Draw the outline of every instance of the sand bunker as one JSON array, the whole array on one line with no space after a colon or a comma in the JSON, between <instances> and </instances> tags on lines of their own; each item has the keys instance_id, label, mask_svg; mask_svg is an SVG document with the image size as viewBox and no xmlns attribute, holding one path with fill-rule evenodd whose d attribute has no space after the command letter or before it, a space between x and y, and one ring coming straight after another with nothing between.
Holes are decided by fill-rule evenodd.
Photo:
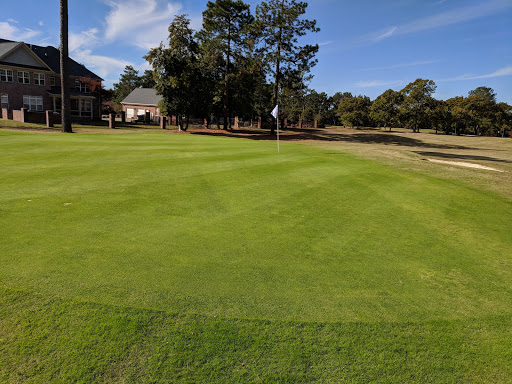
<instances>
[{"instance_id":1,"label":"sand bunker","mask_svg":"<svg viewBox=\"0 0 512 384\"><path fill-rule=\"evenodd\" d=\"M434 159L428 158L427 160L431 162L459 166L471 168L481 169L494 171L497 172L504 172L504 171L494 168L481 165L472 163L456 161L449 161Z\"/></svg>"}]
</instances>

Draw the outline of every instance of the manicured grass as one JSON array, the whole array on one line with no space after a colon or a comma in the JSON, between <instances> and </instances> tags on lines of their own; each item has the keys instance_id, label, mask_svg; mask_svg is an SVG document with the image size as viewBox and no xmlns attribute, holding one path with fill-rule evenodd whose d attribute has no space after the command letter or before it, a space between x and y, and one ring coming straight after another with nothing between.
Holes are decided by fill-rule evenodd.
<instances>
[{"instance_id":1,"label":"manicured grass","mask_svg":"<svg viewBox=\"0 0 512 384\"><path fill-rule=\"evenodd\" d=\"M0 380L75 381L291 382L403 382L507 382L512 380L511 359L512 271L511 202L503 197L454 181L403 170L331 150L285 143L279 156L274 143L184 135L157 134L145 135L73 135L0 132L0 229L0 283L3 287L0 326Z\"/></svg>"}]
</instances>

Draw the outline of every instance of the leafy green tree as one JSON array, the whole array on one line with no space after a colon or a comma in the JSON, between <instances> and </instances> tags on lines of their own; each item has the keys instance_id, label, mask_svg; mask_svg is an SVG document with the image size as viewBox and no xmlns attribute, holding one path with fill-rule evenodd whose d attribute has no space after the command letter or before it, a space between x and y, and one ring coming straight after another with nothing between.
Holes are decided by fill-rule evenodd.
<instances>
[{"instance_id":1,"label":"leafy green tree","mask_svg":"<svg viewBox=\"0 0 512 384\"><path fill-rule=\"evenodd\" d=\"M411 83L410 83L400 91L404 98L401 109L402 121L415 132L419 132L421 127L427 127L430 119L434 102L432 95L435 91L436 87L435 82L431 80L418 79Z\"/></svg>"},{"instance_id":2,"label":"leafy green tree","mask_svg":"<svg viewBox=\"0 0 512 384\"><path fill-rule=\"evenodd\" d=\"M134 89L138 88L140 83L140 79L138 75L138 71L134 69L131 65L125 66L124 72L121 76L119 82L114 84L113 88L114 94L113 101L117 103L121 103Z\"/></svg>"},{"instance_id":3,"label":"leafy green tree","mask_svg":"<svg viewBox=\"0 0 512 384\"><path fill-rule=\"evenodd\" d=\"M465 107L465 98L461 96L456 96L458 97L451 98L445 101L447 105L450 112L450 118L451 128L449 133L453 132L457 135L464 134L469 123L469 116Z\"/></svg>"},{"instance_id":4,"label":"leafy green tree","mask_svg":"<svg viewBox=\"0 0 512 384\"><path fill-rule=\"evenodd\" d=\"M353 126L369 126L371 121L370 120L370 113L371 101L369 97L360 95L356 97L344 97L339 104L338 109L338 114L340 119L344 125Z\"/></svg>"},{"instance_id":5,"label":"leafy green tree","mask_svg":"<svg viewBox=\"0 0 512 384\"><path fill-rule=\"evenodd\" d=\"M330 97L325 93L318 93L312 89L305 97L304 110L302 118L306 121L312 121L317 120L320 126L324 126L328 124L333 124L336 115L333 112L331 107L332 101Z\"/></svg>"},{"instance_id":6,"label":"leafy green tree","mask_svg":"<svg viewBox=\"0 0 512 384\"><path fill-rule=\"evenodd\" d=\"M374 100L370 109L370 117L379 127L390 128L399 126L400 122L400 109L404 98L402 93L389 89L388 89Z\"/></svg>"},{"instance_id":7,"label":"leafy green tree","mask_svg":"<svg viewBox=\"0 0 512 384\"><path fill-rule=\"evenodd\" d=\"M491 88L482 86L470 91L469 90L468 96L477 96L491 103L496 103L496 94L494 90Z\"/></svg>"},{"instance_id":8,"label":"leafy green tree","mask_svg":"<svg viewBox=\"0 0 512 384\"><path fill-rule=\"evenodd\" d=\"M310 32L316 32L320 31L316 26L316 22L301 18L306 13L307 3L294 0L271 0L260 4L256 7L257 28L262 44L259 51L264 59L268 70L272 74L274 86L273 91L273 105L278 104L282 84L287 76L299 74L306 75L317 62L315 56L318 51L318 45L300 45L298 39ZM272 124L272 134L274 134L274 124Z\"/></svg>"},{"instance_id":9,"label":"leafy green tree","mask_svg":"<svg viewBox=\"0 0 512 384\"><path fill-rule=\"evenodd\" d=\"M138 81L137 83L138 87L145 88L154 88L156 84L156 82L154 78L154 75L152 70L145 70L143 75L139 77Z\"/></svg>"},{"instance_id":10,"label":"leafy green tree","mask_svg":"<svg viewBox=\"0 0 512 384\"><path fill-rule=\"evenodd\" d=\"M298 71L290 71L285 78L283 78L281 83L280 106L280 115L287 117L289 121L298 122L299 119L306 120L309 118L305 116L306 102L307 104L306 96L309 91L306 83L309 79L309 76L305 76ZM271 104L274 103L273 93L274 87L272 84L272 91ZM267 110L265 114L269 114ZM274 108L272 106L270 110Z\"/></svg>"},{"instance_id":11,"label":"leafy green tree","mask_svg":"<svg viewBox=\"0 0 512 384\"><path fill-rule=\"evenodd\" d=\"M249 5L240 0L217 0L207 2L207 8L203 13L203 28L198 34L206 60L210 60L210 67L214 74L213 67L219 67L222 61L222 78L218 80L217 89L221 90L224 121L224 128L227 129L230 122L232 105L233 80L236 76L236 72L242 68L236 67L235 63L241 63L244 56L254 42L251 36L254 18L251 14Z\"/></svg>"},{"instance_id":12,"label":"leafy green tree","mask_svg":"<svg viewBox=\"0 0 512 384\"><path fill-rule=\"evenodd\" d=\"M336 125L340 125L342 123L339 119L338 112L338 108L341 101L345 98L352 98L353 96L351 92L337 92L331 97L330 114L332 116L333 116L335 126Z\"/></svg>"},{"instance_id":13,"label":"leafy green tree","mask_svg":"<svg viewBox=\"0 0 512 384\"><path fill-rule=\"evenodd\" d=\"M452 131L452 116L448 102L441 100L435 100L434 98L432 109L432 123L435 129L436 133L440 130L446 134L450 134Z\"/></svg>"},{"instance_id":14,"label":"leafy green tree","mask_svg":"<svg viewBox=\"0 0 512 384\"><path fill-rule=\"evenodd\" d=\"M498 134L505 138L506 133L512 131L512 106L504 102L496 103L496 124L498 128Z\"/></svg>"},{"instance_id":15,"label":"leafy green tree","mask_svg":"<svg viewBox=\"0 0 512 384\"><path fill-rule=\"evenodd\" d=\"M145 58L152 66L156 81L156 88L158 93L164 97L161 106L162 113L167 115L174 114L178 117L178 124L180 128L186 130L188 126L189 117L193 114L204 115L203 107L207 104L205 100L204 85L207 82L202 75L198 63L199 47L193 36L194 32L190 27L190 20L184 15L177 15L169 26L169 44L167 49L162 43L159 47L151 49ZM183 118L187 118L184 125Z\"/></svg>"}]
</instances>

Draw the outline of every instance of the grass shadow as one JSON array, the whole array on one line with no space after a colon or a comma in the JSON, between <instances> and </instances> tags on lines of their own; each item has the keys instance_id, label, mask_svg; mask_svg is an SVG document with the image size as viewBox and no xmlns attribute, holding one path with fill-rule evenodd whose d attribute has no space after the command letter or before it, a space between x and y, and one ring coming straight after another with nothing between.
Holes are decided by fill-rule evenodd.
<instances>
[{"instance_id":1,"label":"grass shadow","mask_svg":"<svg viewBox=\"0 0 512 384\"><path fill-rule=\"evenodd\" d=\"M448 153L435 152L417 151L413 151L413 152L422 156L436 157L440 158L451 159L465 160L484 161L496 162L503 163L512 164L512 161L508 160L501 159L493 157L473 155L468 155Z\"/></svg>"},{"instance_id":2,"label":"grass shadow","mask_svg":"<svg viewBox=\"0 0 512 384\"><path fill-rule=\"evenodd\" d=\"M466 146L443 144L428 143L416 138L407 137L400 135L385 133L341 133L329 132L323 129L288 129L281 132L280 141L294 141L311 140L329 142L342 142L362 144L376 144L406 147L419 147L439 149L457 149L462 150L475 149ZM265 132L246 130L234 130L228 131L202 130L200 131L190 131L191 134L208 135L212 136L233 137L244 138L254 140L275 140L277 137Z\"/></svg>"}]
</instances>

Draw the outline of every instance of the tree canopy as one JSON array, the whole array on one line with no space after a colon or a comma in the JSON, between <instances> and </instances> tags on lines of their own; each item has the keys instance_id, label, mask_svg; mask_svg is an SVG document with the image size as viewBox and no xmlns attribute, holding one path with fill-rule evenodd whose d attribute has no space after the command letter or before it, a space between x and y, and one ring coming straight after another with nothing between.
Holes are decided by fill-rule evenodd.
<instances>
[{"instance_id":1,"label":"tree canopy","mask_svg":"<svg viewBox=\"0 0 512 384\"><path fill-rule=\"evenodd\" d=\"M259 51L264 59L264 64L268 72L272 74L274 86L273 91L273 105L278 104L281 84L288 76L299 75L302 79L318 61L314 58L318 50L318 45L300 45L299 38L310 32L319 32L315 20L302 19L302 16L306 13L307 3L294 0L272 0L259 4L256 9L257 29L262 42Z\"/></svg>"},{"instance_id":2,"label":"tree canopy","mask_svg":"<svg viewBox=\"0 0 512 384\"><path fill-rule=\"evenodd\" d=\"M175 114L178 118L179 127L186 130L188 126L183 124L183 117L188 118L193 114L200 115L205 112L200 108L204 106L202 102L204 95L201 91L204 85L198 59L199 47L194 38L194 32L190 27L190 20L184 15L177 15L169 26L168 48L161 43L159 47L150 50L145 57L152 66L157 81L155 87L163 99L161 106L162 113L166 115Z\"/></svg>"},{"instance_id":3,"label":"tree canopy","mask_svg":"<svg viewBox=\"0 0 512 384\"><path fill-rule=\"evenodd\" d=\"M215 2L209 1L206 9L203 13L203 27L198 36L201 42L210 66L221 66L222 77L217 83L217 90L222 96L224 124L226 130L229 125L233 103L232 98L233 83L238 73L244 74L245 58L253 43L250 38L254 19L250 12L250 6L240 0L216 0Z\"/></svg>"},{"instance_id":4,"label":"tree canopy","mask_svg":"<svg viewBox=\"0 0 512 384\"><path fill-rule=\"evenodd\" d=\"M123 75L122 73L118 83L114 83L113 95L113 101L117 103L121 103L133 90L140 87L147 88L153 88L156 83L154 77L153 72L149 70L145 70L144 74L141 76L139 76L139 71L135 70L132 65L127 65L124 70Z\"/></svg>"},{"instance_id":5,"label":"tree canopy","mask_svg":"<svg viewBox=\"0 0 512 384\"><path fill-rule=\"evenodd\" d=\"M400 91L388 89L373 101L365 95L354 96L349 92L337 92L332 96L309 88L311 77L310 71L317 63L318 44L305 44L302 37L319 31L315 20L306 19L307 3L295 0L267 0L257 5L254 17L249 5L240 0L214 0L207 3L203 16L202 29L196 33L190 27L190 20L184 15L176 16L170 25L168 44L152 48L145 57L153 68L140 75L132 66L127 66L118 83L114 84L114 101L121 102L135 87L154 87L163 98L162 113L177 115L181 127L187 128L182 122L190 117L216 118L219 129L222 120L225 129L229 128L234 116L252 120L258 116L264 121L270 118L270 112L276 104L280 105L280 117L292 122L317 120L320 125L343 124L352 126L405 127L419 133L420 129L434 129L449 134L505 135L512 127L511 106L505 103L497 103L494 89L482 86L470 91L467 97L460 96L445 100L434 99L436 85L433 80L420 78L408 84Z\"/></svg>"}]
</instances>

